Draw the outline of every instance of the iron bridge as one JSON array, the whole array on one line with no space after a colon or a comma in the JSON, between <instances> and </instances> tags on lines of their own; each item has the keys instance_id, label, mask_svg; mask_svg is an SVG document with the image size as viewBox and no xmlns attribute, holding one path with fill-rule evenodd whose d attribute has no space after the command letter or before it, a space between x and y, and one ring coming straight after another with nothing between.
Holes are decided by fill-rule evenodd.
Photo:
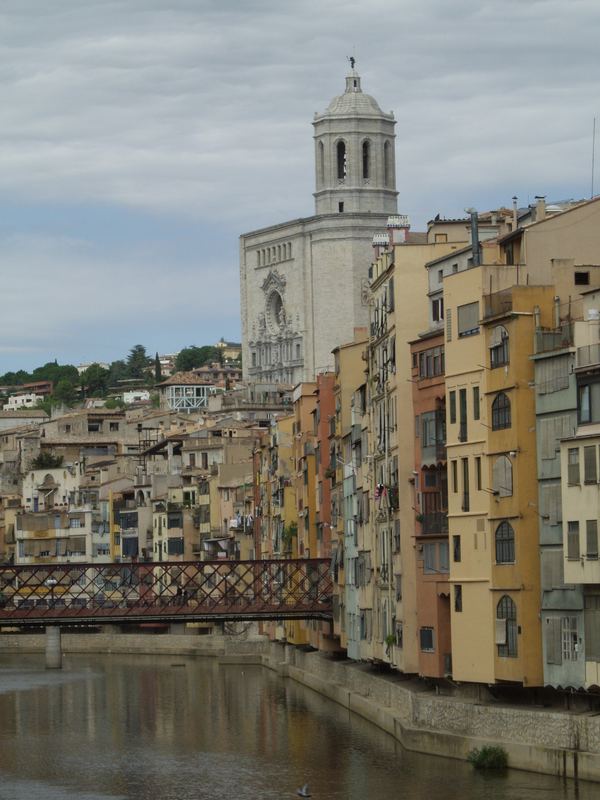
<instances>
[{"instance_id":1,"label":"iron bridge","mask_svg":"<svg viewBox=\"0 0 600 800\"><path fill-rule=\"evenodd\" d=\"M288 559L282 560L76 564L70 563L23 566L0 566L0 625L22 626L39 625L197 621L201 622L247 620L332 619L332 584L329 559Z\"/></svg>"}]
</instances>

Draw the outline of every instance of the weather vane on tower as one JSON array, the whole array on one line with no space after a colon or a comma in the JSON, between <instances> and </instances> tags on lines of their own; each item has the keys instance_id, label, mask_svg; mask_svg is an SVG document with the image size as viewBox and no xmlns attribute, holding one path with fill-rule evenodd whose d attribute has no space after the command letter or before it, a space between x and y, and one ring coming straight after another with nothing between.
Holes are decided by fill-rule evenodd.
<instances>
[{"instance_id":1,"label":"weather vane on tower","mask_svg":"<svg viewBox=\"0 0 600 800\"><path fill-rule=\"evenodd\" d=\"M347 57L351 65L351 69L354 70L356 60L354 56L349 56L351 57Z\"/></svg>"}]
</instances>

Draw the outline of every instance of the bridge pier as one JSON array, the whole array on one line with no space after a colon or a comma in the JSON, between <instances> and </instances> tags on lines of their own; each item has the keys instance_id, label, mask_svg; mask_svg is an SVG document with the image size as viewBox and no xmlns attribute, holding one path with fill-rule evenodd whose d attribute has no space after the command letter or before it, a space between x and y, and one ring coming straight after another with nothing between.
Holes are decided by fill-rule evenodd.
<instances>
[{"instance_id":1,"label":"bridge pier","mask_svg":"<svg viewBox=\"0 0 600 800\"><path fill-rule=\"evenodd\" d=\"M62 663L61 630L58 626L48 626L45 630L45 663L46 669L62 669Z\"/></svg>"}]
</instances>

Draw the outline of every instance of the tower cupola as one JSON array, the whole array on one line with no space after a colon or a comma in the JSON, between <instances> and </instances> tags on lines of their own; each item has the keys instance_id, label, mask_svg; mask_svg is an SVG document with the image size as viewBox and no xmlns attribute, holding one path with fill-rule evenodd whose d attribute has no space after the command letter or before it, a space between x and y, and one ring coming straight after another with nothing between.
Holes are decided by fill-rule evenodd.
<instances>
[{"instance_id":1,"label":"tower cupola","mask_svg":"<svg viewBox=\"0 0 600 800\"><path fill-rule=\"evenodd\" d=\"M395 168L395 121L393 113L385 114L373 97L362 91L360 76L356 70L352 58L344 93L333 98L324 112L315 114L313 124L314 128L316 175L315 208L316 214L340 213L380 213L395 214L397 210L397 198Z\"/></svg>"}]
</instances>

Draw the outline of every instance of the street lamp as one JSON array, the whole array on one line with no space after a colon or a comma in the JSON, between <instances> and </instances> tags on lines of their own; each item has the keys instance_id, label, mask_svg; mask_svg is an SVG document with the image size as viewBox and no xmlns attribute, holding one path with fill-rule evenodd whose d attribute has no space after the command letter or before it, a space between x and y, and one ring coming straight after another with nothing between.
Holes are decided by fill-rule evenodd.
<instances>
[{"instance_id":1,"label":"street lamp","mask_svg":"<svg viewBox=\"0 0 600 800\"><path fill-rule=\"evenodd\" d=\"M54 605L54 588L58 583L57 579L49 577L45 581L45 586L49 589L50 593L50 606L53 607Z\"/></svg>"}]
</instances>

